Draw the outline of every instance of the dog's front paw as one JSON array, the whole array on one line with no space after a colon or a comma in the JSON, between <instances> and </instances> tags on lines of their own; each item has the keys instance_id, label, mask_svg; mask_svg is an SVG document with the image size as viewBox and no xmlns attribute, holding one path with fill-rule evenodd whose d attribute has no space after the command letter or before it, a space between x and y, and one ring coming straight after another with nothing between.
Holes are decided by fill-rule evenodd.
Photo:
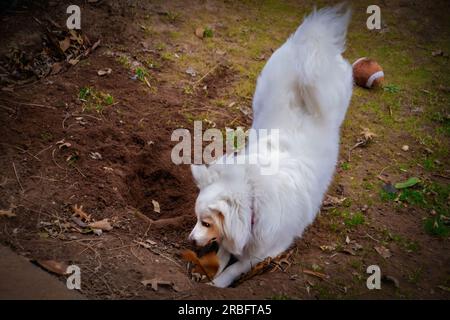
<instances>
[{"instance_id":1,"label":"dog's front paw","mask_svg":"<svg viewBox=\"0 0 450 320\"><path fill-rule=\"evenodd\" d=\"M233 279L228 279L228 277L223 274L222 274L216 278L212 281L210 282L211 284L212 285L219 288L225 288L229 286L231 284L232 280Z\"/></svg>"}]
</instances>

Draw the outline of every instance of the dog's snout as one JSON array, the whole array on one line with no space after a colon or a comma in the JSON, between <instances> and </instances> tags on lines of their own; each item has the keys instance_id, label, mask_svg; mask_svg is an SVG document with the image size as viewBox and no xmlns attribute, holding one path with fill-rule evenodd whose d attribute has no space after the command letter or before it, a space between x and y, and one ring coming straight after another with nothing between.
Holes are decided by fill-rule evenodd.
<instances>
[{"instance_id":1,"label":"dog's snout","mask_svg":"<svg viewBox=\"0 0 450 320\"><path fill-rule=\"evenodd\" d=\"M193 233L191 232L188 237L188 240L191 244L196 245L197 241L196 240L193 236Z\"/></svg>"}]
</instances>

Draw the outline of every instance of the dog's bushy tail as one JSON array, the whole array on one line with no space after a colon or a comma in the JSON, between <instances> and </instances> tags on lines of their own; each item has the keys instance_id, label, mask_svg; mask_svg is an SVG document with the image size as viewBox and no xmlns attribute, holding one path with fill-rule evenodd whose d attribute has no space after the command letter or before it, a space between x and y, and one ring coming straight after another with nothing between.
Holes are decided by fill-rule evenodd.
<instances>
[{"instance_id":1,"label":"dog's bushy tail","mask_svg":"<svg viewBox=\"0 0 450 320\"><path fill-rule=\"evenodd\" d=\"M288 44L291 54L296 88L293 103L300 106L309 114L317 115L319 119L327 120L339 126L342 122L351 96L352 78L351 66L341 56L345 48L347 29L350 19L351 11L347 4L339 4L339 5L316 10L304 19L303 23L289 39Z\"/></svg>"},{"instance_id":2,"label":"dog's bushy tail","mask_svg":"<svg viewBox=\"0 0 450 320\"><path fill-rule=\"evenodd\" d=\"M323 76L324 78L336 62L336 56L342 54L345 49L345 45L347 29L350 19L351 11L348 5L344 3L335 6L316 10L308 16L304 20L291 39L295 48L296 48L299 59L296 64L300 85L315 85Z\"/></svg>"}]
</instances>

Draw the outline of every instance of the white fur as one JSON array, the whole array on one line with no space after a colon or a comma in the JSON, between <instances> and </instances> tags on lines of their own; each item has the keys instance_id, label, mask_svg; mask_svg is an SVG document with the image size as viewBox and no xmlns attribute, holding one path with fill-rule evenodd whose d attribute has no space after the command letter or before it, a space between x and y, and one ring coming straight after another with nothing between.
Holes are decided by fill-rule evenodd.
<instances>
[{"instance_id":1,"label":"white fur","mask_svg":"<svg viewBox=\"0 0 450 320\"><path fill-rule=\"evenodd\" d=\"M278 128L280 132L279 149L273 150L279 158L279 171L273 175L261 175L257 165L230 165L192 166L192 172L200 191L195 205L198 222L190 236L201 245L205 245L205 231L200 222L205 216L211 216L215 210L224 215L224 237L220 241L221 268L212 283L219 287L227 287L243 273L248 272L252 266L269 256L274 257L288 248L296 237L300 237L307 226L312 223L320 207L324 195L332 179L338 155L339 143L339 130L351 98L352 88L352 67L341 55L344 50L346 32L351 12L340 6L315 11L307 17L295 33L274 53L265 66L257 82L253 103L254 120L252 127L256 129L267 129ZM237 257L237 262L225 269L230 253ZM236 156L242 156L245 150Z\"/></svg>"}]
</instances>

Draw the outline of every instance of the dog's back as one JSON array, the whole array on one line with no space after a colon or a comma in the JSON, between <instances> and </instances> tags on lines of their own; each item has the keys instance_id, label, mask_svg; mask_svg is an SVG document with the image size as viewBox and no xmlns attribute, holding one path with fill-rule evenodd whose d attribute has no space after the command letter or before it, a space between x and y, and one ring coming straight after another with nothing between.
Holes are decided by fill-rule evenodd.
<instances>
[{"instance_id":1,"label":"dog's back","mask_svg":"<svg viewBox=\"0 0 450 320\"><path fill-rule=\"evenodd\" d=\"M292 36L270 58L259 77L253 103L254 115L253 129L279 129L280 138L279 147L279 170L277 174L266 176L254 174L256 201L261 221L261 234L265 234L266 248L271 254L277 254L288 246L294 237L301 235L303 231L314 219L319 209L325 192L331 181L337 160L339 147L339 128L345 116L351 96L353 83L351 66L341 55L344 50L346 32L351 12L339 6L316 11L309 16ZM274 246L269 251L271 242Z\"/></svg>"}]
</instances>

